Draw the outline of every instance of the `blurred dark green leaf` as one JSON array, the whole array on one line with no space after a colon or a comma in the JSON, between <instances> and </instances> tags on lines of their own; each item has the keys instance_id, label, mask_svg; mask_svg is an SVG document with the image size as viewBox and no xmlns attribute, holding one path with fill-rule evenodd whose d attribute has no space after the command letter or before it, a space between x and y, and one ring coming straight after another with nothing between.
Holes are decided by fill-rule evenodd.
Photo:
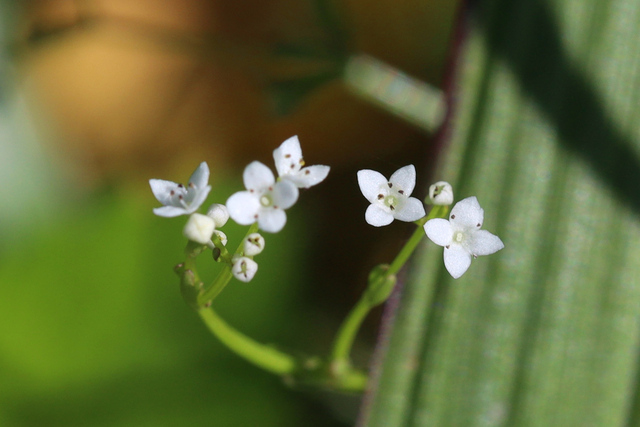
<instances>
[{"instance_id":1,"label":"blurred dark green leaf","mask_svg":"<svg viewBox=\"0 0 640 427\"><path fill-rule=\"evenodd\" d=\"M475 194L485 210L485 228L503 238L505 249L494 255L477 259L462 278L454 281L442 267L442 249L430 243L415 260L387 344L376 387L361 423L370 426L638 426L638 372L640 333L640 107L640 4L633 0L524 0L518 2L497 0L474 3L467 16L468 34L460 52L456 78L456 112L437 178L452 182L458 200Z\"/></svg>"}]
</instances>

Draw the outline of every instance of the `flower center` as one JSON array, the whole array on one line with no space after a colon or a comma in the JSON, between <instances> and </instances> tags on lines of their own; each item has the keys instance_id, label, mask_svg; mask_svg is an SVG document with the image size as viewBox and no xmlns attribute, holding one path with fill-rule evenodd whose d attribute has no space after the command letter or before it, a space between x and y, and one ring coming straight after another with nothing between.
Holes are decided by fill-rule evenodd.
<instances>
[{"instance_id":1,"label":"flower center","mask_svg":"<svg viewBox=\"0 0 640 427\"><path fill-rule=\"evenodd\" d=\"M398 202L397 198L393 195L387 195L384 200L384 204L390 208L392 210L394 210L395 209Z\"/></svg>"},{"instance_id":2,"label":"flower center","mask_svg":"<svg viewBox=\"0 0 640 427\"><path fill-rule=\"evenodd\" d=\"M465 237L464 233L461 231L455 231L453 237L453 241L454 241L459 244L463 242Z\"/></svg>"},{"instance_id":3,"label":"flower center","mask_svg":"<svg viewBox=\"0 0 640 427\"><path fill-rule=\"evenodd\" d=\"M270 194L265 194L260 197L260 204L264 207L268 207L272 205L274 203Z\"/></svg>"}]
</instances>

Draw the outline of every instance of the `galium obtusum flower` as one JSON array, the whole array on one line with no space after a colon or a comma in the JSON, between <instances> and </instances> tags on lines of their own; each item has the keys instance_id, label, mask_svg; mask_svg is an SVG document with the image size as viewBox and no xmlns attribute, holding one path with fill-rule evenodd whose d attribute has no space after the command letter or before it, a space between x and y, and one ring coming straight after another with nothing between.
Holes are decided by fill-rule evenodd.
<instances>
[{"instance_id":1,"label":"galium obtusum flower","mask_svg":"<svg viewBox=\"0 0 640 427\"><path fill-rule=\"evenodd\" d=\"M257 233L252 233L245 238L243 245L243 252L245 256L254 256L260 254L264 250L265 244L265 240L261 234Z\"/></svg>"},{"instance_id":2,"label":"galium obtusum flower","mask_svg":"<svg viewBox=\"0 0 640 427\"><path fill-rule=\"evenodd\" d=\"M256 273L258 269L258 265L253 259L246 257L234 257L231 270L234 277L239 280L244 282L248 282L252 280Z\"/></svg>"},{"instance_id":3,"label":"galium obtusum flower","mask_svg":"<svg viewBox=\"0 0 640 427\"><path fill-rule=\"evenodd\" d=\"M287 180L276 182L273 174L267 166L260 162L254 161L245 168L243 175L244 184L247 190L235 193L228 199L226 204L229 214L233 220L242 225L248 225L257 221L259 228L265 231L274 233L280 231L286 223L286 215L284 210L289 208L298 200L298 188L291 182Z\"/></svg>"},{"instance_id":4,"label":"galium obtusum flower","mask_svg":"<svg viewBox=\"0 0 640 427\"><path fill-rule=\"evenodd\" d=\"M485 230L480 229L483 222L484 212L478 202L476 197L470 197L462 200L453 207L448 220L438 218L427 221L424 225L425 234L436 244L444 247L444 265L453 278L460 278L470 266L472 258L483 255L489 255L502 249L504 245L500 238Z\"/></svg>"},{"instance_id":5,"label":"galium obtusum flower","mask_svg":"<svg viewBox=\"0 0 640 427\"><path fill-rule=\"evenodd\" d=\"M173 217L186 214L191 214L197 210L205 200L211 188L208 184L209 174L209 169L206 162L202 162L196 170L192 174L187 185L159 179L153 179L149 180L150 186L153 193L156 198L163 206L158 208L154 208L153 211L156 215L166 217Z\"/></svg>"},{"instance_id":6,"label":"galium obtusum flower","mask_svg":"<svg viewBox=\"0 0 640 427\"><path fill-rule=\"evenodd\" d=\"M395 219L408 222L416 221L426 215L422 202L416 198L410 196L415 186L416 178L416 173L414 165L409 165L395 171L388 180L379 172L371 170L361 170L357 172L358 183L364 196L371 204L367 209L365 215L366 222L377 227L388 225Z\"/></svg>"},{"instance_id":7,"label":"galium obtusum flower","mask_svg":"<svg viewBox=\"0 0 640 427\"><path fill-rule=\"evenodd\" d=\"M308 188L317 184L324 180L329 173L330 167L323 165L318 165L303 167L305 163L303 159L300 144L297 136L293 136L285 141L273 152L274 162L280 179L290 181L299 188Z\"/></svg>"},{"instance_id":8,"label":"galium obtusum flower","mask_svg":"<svg viewBox=\"0 0 640 427\"><path fill-rule=\"evenodd\" d=\"M451 205L453 202L453 193L452 186L448 182L440 181L430 186L429 191L429 201L434 205Z\"/></svg>"}]
</instances>

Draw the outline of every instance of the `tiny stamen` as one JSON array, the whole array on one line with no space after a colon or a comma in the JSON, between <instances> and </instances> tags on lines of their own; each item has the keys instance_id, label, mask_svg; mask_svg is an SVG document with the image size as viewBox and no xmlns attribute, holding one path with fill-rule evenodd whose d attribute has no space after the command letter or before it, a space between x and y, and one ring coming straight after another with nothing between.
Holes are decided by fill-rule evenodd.
<instances>
[{"instance_id":1,"label":"tiny stamen","mask_svg":"<svg viewBox=\"0 0 640 427\"><path fill-rule=\"evenodd\" d=\"M451 219L455 219L455 215L451 215Z\"/></svg>"},{"instance_id":2,"label":"tiny stamen","mask_svg":"<svg viewBox=\"0 0 640 427\"><path fill-rule=\"evenodd\" d=\"M393 185L390 181L388 184L389 189L390 187L391 189Z\"/></svg>"},{"instance_id":3,"label":"tiny stamen","mask_svg":"<svg viewBox=\"0 0 640 427\"><path fill-rule=\"evenodd\" d=\"M291 154L285 154L284 158L285 157L287 159L291 157Z\"/></svg>"},{"instance_id":4,"label":"tiny stamen","mask_svg":"<svg viewBox=\"0 0 640 427\"><path fill-rule=\"evenodd\" d=\"M383 194L379 194L377 197L379 201L380 200L384 198L384 195Z\"/></svg>"},{"instance_id":5,"label":"tiny stamen","mask_svg":"<svg viewBox=\"0 0 640 427\"><path fill-rule=\"evenodd\" d=\"M400 194L404 194L404 191L403 190L399 190L398 193Z\"/></svg>"}]
</instances>

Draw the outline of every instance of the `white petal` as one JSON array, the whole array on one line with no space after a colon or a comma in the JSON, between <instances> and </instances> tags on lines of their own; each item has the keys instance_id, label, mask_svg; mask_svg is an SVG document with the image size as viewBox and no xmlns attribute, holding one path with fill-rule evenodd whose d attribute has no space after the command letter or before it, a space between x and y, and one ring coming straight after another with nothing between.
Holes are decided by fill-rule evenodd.
<instances>
[{"instance_id":1,"label":"white petal","mask_svg":"<svg viewBox=\"0 0 640 427\"><path fill-rule=\"evenodd\" d=\"M302 160L302 153L298 138L297 136L293 136L282 143L273 153L274 162L279 176L281 177L290 173L299 171L301 166L300 160Z\"/></svg>"},{"instance_id":2,"label":"white petal","mask_svg":"<svg viewBox=\"0 0 640 427\"><path fill-rule=\"evenodd\" d=\"M368 201L372 202L376 199L379 192L380 187L388 183L387 179L380 173L373 170L365 169L357 172L357 176L358 182L360 189L364 196Z\"/></svg>"},{"instance_id":3,"label":"white petal","mask_svg":"<svg viewBox=\"0 0 640 427\"><path fill-rule=\"evenodd\" d=\"M492 254L504 248L504 244L499 237L485 230L478 230L472 234L468 247L472 254L478 256L487 255Z\"/></svg>"},{"instance_id":4,"label":"white petal","mask_svg":"<svg viewBox=\"0 0 640 427\"><path fill-rule=\"evenodd\" d=\"M428 221L424 224L424 229L427 237L435 243L440 246L446 246L451 244L453 236L453 229L449 221L440 218L436 218Z\"/></svg>"},{"instance_id":5,"label":"white petal","mask_svg":"<svg viewBox=\"0 0 640 427\"><path fill-rule=\"evenodd\" d=\"M241 191L243 192L238 192L229 197L226 203L227 209L231 218L239 224L244 225L252 224L256 221L255 217L258 213L261 206L259 200L254 193L251 193L247 191Z\"/></svg>"},{"instance_id":6,"label":"white petal","mask_svg":"<svg viewBox=\"0 0 640 427\"><path fill-rule=\"evenodd\" d=\"M175 217L181 215L187 214L187 212L184 208L180 207L170 206L165 206L153 209L154 214L163 217Z\"/></svg>"},{"instance_id":7,"label":"white petal","mask_svg":"<svg viewBox=\"0 0 640 427\"><path fill-rule=\"evenodd\" d=\"M287 209L295 204L298 198L299 192L297 187L292 183L286 180L282 180L274 185L272 194L273 200L273 205L279 209Z\"/></svg>"},{"instance_id":8,"label":"white petal","mask_svg":"<svg viewBox=\"0 0 640 427\"><path fill-rule=\"evenodd\" d=\"M408 165L399 169L391 175L389 181L403 190L405 195L410 196L415 187L416 179L416 171L414 165Z\"/></svg>"},{"instance_id":9,"label":"white petal","mask_svg":"<svg viewBox=\"0 0 640 427\"><path fill-rule=\"evenodd\" d=\"M189 183L192 183L197 189L204 188L208 183L210 171L206 162L202 162L195 171L194 171L189 180Z\"/></svg>"},{"instance_id":10,"label":"white petal","mask_svg":"<svg viewBox=\"0 0 640 427\"><path fill-rule=\"evenodd\" d=\"M286 215L284 211L280 209L267 208L260 211L258 221L259 228L267 232L274 233L279 232L283 228L286 223Z\"/></svg>"},{"instance_id":11,"label":"white petal","mask_svg":"<svg viewBox=\"0 0 640 427\"><path fill-rule=\"evenodd\" d=\"M272 186L275 182L275 178L271 170L264 164L258 161L254 161L245 168L243 175L243 180L245 187L249 190L258 190Z\"/></svg>"},{"instance_id":12,"label":"white petal","mask_svg":"<svg viewBox=\"0 0 640 427\"><path fill-rule=\"evenodd\" d=\"M459 201L453 208L449 217L454 227L458 228L460 227L476 229L482 225L484 212L480 206L475 196L472 196Z\"/></svg>"},{"instance_id":13,"label":"white petal","mask_svg":"<svg viewBox=\"0 0 640 427\"><path fill-rule=\"evenodd\" d=\"M211 186L207 185L205 187L197 189L194 198L190 203L188 208L185 210L189 213L194 213L202 204L206 199L211 189Z\"/></svg>"},{"instance_id":14,"label":"white petal","mask_svg":"<svg viewBox=\"0 0 640 427\"><path fill-rule=\"evenodd\" d=\"M367 223L373 226L379 227L389 225L394 219L393 215L385 211L375 204L371 204L367 209L365 213L365 219Z\"/></svg>"},{"instance_id":15,"label":"white petal","mask_svg":"<svg viewBox=\"0 0 640 427\"><path fill-rule=\"evenodd\" d=\"M444 263L446 268L453 278L457 279L463 275L470 266L472 257L466 250L459 245L453 244L447 249L445 246L444 253Z\"/></svg>"},{"instance_id":16,"label":"white petal","mask_svg":"<svg viewBox=\"0 0 640 427\"><path fill-rule=\"evenodd\" d=\"M178 187L178 184L174 182L158 179L150 179L149 182L152 192L156 198L161 204L165 205L169 205L171 202L171 190L175 191Z\"/></svg>"},{"instance_id":17,"label":"white petal","mask_svg":"<svg viewBox=\"0 0 640 427\"><path fill-rule=\"evenodd\" d=\"M399 220L409 222L415 221L419 219L424 217L426 214L423 203L416 198L410 197L405 202L401 209L396 209L393 214L394 218Z\"/></svg>"},{"instance_id":18,"label":"white petal","mask_svg":"<svg viewBox=\"0 0 640 427\"><path fill-rule=\"evenodd\" d=\"M284 178L291 181L299 188L308 188L322 182L327 176L330 170L330 166L318 165L302 168L298 173L284 176Z\"/></svg>"}]
</instances>

